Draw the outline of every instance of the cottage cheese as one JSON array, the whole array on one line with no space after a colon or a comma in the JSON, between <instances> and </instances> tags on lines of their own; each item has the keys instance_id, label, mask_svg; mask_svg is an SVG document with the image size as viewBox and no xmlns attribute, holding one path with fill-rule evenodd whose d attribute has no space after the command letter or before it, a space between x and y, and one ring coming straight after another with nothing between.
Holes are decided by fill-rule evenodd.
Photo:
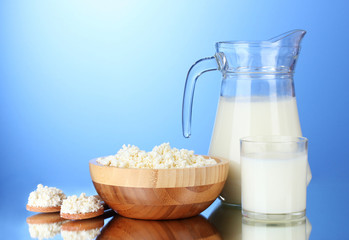
<instances>
[{"instance_id":1,"label":"cottage cheese","mask_svg":"<svg viewBox=\"0 0 349 240\"><path fill-rule=\"evenodd\" d=\"M123 145L116 155L112 155L98 158L97 162L103 165L124 168L142 168L161 169L176 168L197 167L201 167L216 164L215 160L211 158L207 159L200 155L194 155L194 151L190 150L184 149L171 148L170 143L165 143L154 147L152 151L148 152L141 150L136 146L132 145Z\"/></svg>"},{"instance_id":2,"label":"cottage cheese","mask_svg":"<svg viewBox=\"0 0 349 240\"><path fill-rule=\"evenodd\" d=\"M86 194L85 193L81 193L81 194L78 198L76 195L70 196L66 199L63 202L61 208L61 213L74 214L86 213L91 212L95 212L99 210L102 206L100 199L94 196L86 196Z\"/></svg>"},{"instance_id":3,"label":"cottage cheese","mask_svg":"<svg viewBox=\"0 0 349 240\"><path fill-rule=\"evenodd\" d=\"M43 186L42 184L38 184L36 190L30 193L28 200L28 204L29 206L40 207L53 207L62 205L62 201L66 198L66 195L61 190L54 187Z\"/></svg>"},{"instance_id":4,"label":"cottage cheese","mask_svg":"<svg viewBox=\"0 0 349 240\"><path fill-rule=\"evenodd\" d=\"M96 238L100 233L100 229L99 228L95 228L97 229L93 229L84 231L69 231L63 230L61 231L61 235L64 240L92 240Z\"/></svg>"}]
</instances>

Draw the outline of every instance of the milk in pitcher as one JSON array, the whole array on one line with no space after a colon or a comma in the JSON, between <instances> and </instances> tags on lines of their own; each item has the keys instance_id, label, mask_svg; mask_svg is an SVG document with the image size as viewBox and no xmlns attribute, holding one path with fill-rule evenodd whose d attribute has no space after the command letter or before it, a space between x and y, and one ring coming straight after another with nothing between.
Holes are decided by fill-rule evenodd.
<instances>
[{"instance_id":1,"label":"milk in pitcher","mask_svg":"<svg viewBox=\"0 0 349 240\"><path fill-rule=\"evenodd\" d=\"M298 114L296 100L295 96L285 96L272 98L272 96L257 96L247 97L243 96L225 97L221 96L219 101L215 124L210 146L209 155L229 160L230 166L228 177L220 197L226 202L230 203L241 204L240 144L240 138L248 136L265 135L275 135L298 136L302 136Z\"/></svg>"}]
</instances>

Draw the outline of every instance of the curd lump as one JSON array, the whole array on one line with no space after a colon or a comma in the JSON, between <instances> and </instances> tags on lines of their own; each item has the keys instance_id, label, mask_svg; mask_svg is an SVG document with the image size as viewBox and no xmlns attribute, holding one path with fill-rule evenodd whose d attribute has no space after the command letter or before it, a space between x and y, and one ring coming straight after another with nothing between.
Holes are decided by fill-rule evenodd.
<instances>
[{"instance_id":1,"label":"curd lump","mask_svg":"<svg viewBox=\"0 0 349 240\"><path fill-rule=\"evenodd\" d=\"M136 146L132 145L123 145L116 155L112 155L98 158L97 162L102 165L109 166L124 168L140 168L161 169L178 168L197 167L201 167L216 164L216 160L209 158L207 159L200 155L194 155L194 151L190 150L184 149L171 148L170 143L165 143L154 147L152 151L148 152L141 150Z\"/></svg>"},{"instance_id":2,"label":"curd lump","mask_svg":"<svg viewBox=\"0 0 349 240\"><path fill-rule=\"evenodd\" d=\"M69 197L63 201L61 208L61 213L74 214L86 213L91 212L95 212L99 210L102 206L100 199L94 196L86 196L86 194L84 193L80 193L82 194L78 197L75 195L71 196L67 196Z\"/></svg>"},{"instance_id":3,"label":"curd lump","mask_svg":"<svg viewBox=\"0 0 349 240\"><path fill-rule=\"evenodd\" d=\"M51 207L60 206L62 205L62 201L66 198L66 196L63 192L63 191L54 187L43 186L42 184L38 184L36 190L30 193L28 200L28 204L29 206L40 207Z\"/></svg>"}]
</instances>

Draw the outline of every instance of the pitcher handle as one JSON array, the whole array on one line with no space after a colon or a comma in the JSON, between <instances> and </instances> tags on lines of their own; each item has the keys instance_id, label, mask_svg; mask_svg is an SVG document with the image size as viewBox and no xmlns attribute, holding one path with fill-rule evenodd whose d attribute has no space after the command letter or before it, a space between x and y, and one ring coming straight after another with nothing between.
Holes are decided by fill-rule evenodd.
<instances>
[{"instance_id":1,"label":"pitcher handle","mask_svg":"<svg viewBox=\"0 0 349 240\"><path fill-rule=\"evenodd\" d=\"M195 85L197 80L203 73L216 70L219 70L219 66L217 63L215 55L210 57L202 58L194 63L190 68L187 75L186 80L184 91L182 109L182 128L184 137L189 138L191 134L191 128L192 110L194 93L195 89Z\"/></svg>"}]
</instances>

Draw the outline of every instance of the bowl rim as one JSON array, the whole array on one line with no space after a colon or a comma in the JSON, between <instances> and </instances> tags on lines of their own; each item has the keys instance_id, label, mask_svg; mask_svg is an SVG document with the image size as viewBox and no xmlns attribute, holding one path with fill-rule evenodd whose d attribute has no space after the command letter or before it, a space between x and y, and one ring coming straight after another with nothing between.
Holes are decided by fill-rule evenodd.
<instances>
[{"instance_id":1,"label":"bowl rim","mask_svg":"<svg viewBox=\"0 0 349 240\"><path fill-rule=\"evenodd\" d=\"M152 170L162 171L166 171L175 169L178 170L191 169L196 168L194 169L207 168L230 163L229 162L229 160L217 157L204 155L200 155L207 159L208 158L214 159L217 163L216 164L208 165L200 167L192 167L174 168L123 168L112 166L108 166L98 163L97 160L99 158L94 158L90 160L89 161L90 164L92 164L103 167L122 169L127 169L142 170L149 170L154 171ZM196 156L198 156L197 154Z\"/></svg>"},{"instance_id":2,"label":"bowl rim","mask_svg":"<svg viewBox=\"0 0 349 240\"><path fill-rule=\"evenodd\" d=\"M97 158L89 160L90 175L93 182L106 185L122 187L151 188L166 188L199 186L213 184L220 182L226 181L229 168L229 161L220 158L209 156L217 161L217 164L200 167L174 168L164 169L136 168L122 168L102 165L96 162Z\"/></svg>"}]
</instances>

